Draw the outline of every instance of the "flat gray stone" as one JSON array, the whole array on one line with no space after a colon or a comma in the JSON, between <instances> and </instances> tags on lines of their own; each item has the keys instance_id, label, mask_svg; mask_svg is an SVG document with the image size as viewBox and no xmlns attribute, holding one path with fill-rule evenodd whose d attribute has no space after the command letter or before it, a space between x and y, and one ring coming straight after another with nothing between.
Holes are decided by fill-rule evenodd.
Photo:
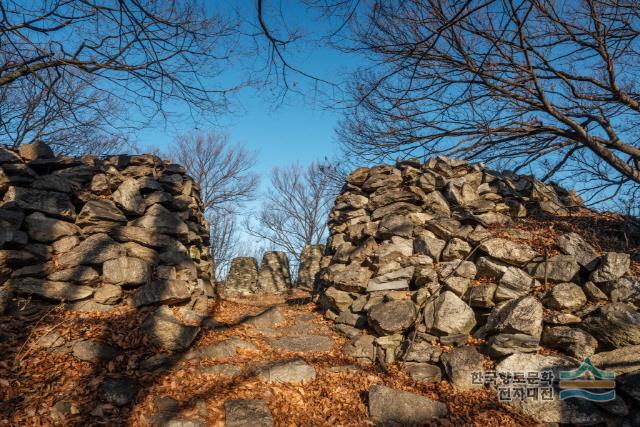
<instances>
[{"instance_id":1,"label":"flat gray stone","mask_svg":"<svg viewBox=\"0 0 640 427\"><path fill-rule=\"evenodd\" d=\"M631 346L623 347L615 350L593 354L590 358L592 364L600 369L614 372L619 375L640 371L640 345L633 345Z\"/></svg>"},{"instance_id":2,"label":"flat gray stone","mask_svg":"<svg viewBox=\"0 0 640 427\"><path fill-rule=\"evenodd\" d=\"M26 295L34 295L46 299L56 301L75 301L82 300L91 296L94 292L93 288L86 286L77 285L65 282L57 282L27 277L9 279L5 284L7 288L17 294Z\"/></svg>"},{"instance_id":3,"label":"flat gray stone","mask_svg":"<svg viewBox=\"0 0 640 427\"><path fill-rule=\"evenodd\" d=\"M188 301L192 295L186 281L166 279L164 280L157 280L141 287L137 290L133 297L133 303L135 307L138 307L155 304L175 304L181 302Z\"/></svg>"},{"instance_id":4,"label":"flat gray stone","mask_svg":"<svg viewBox=\"0 0 640 427\"><path fill-rule=\"evenodd\" d=\"M80 228L75 224L62 220L50 218L39 212L35 212L25 218L30 239L40 242L52 242L66 236L71 236L80 234Z\"/></svg>"},{"instance_id":5,"label":"flat gray stone","mask_svg":"<svg viewBox=\"0 0 640 427\"><path fill-rule=\"evenodd\" d=\"M144 334L152 344L164 350L171 351L186 351L195 339L200 329L199 327L185 325L179 322L168 307L163 306L159 308L144 321L142 328Z\"/></svg>"},{"instance_id":6,"label":"flat gray stone","mask_svg":"<svg viewBox=\"0 0 640 427\"><path fill-rule=\"evenodd\" d=\"M598 255L594 248L584 240L581 236L576 233L571 232L559 236L556 242L557 245L563 253L574 256L579 264L591 272L597 265L598 259Z\"/></svg>"},{"instance_id":7,"label":"flat gray stone","mask_svg":"<svg viewBox=\"0 0 640 427\"><path fill-rule=\"evenodd\" d=\"M268 382L285 383L304 383L312 381L316 378L316 372L314 368L303 360L299 359L293 359L272 363L261 367L256 370L256 376L260 379Z\"/></svg>"},{"instance_id":8,"label":"flat gray stone","mask_svg":"<svg viewBox=\"0 0 640 427\"><path fill-rule=\"evenodd\" d=\"M390 388L382 385L374 385L369 388L368 408L370 416L377 425L420 425L428 423L447 414L447 409L446 405L440 402L415 394Z\"/></svg>"},{"instance_id":9,"label":"flat gray stone","mask_svg":"<svg viewBox=\"0 0 640 427\"><path fill-rule=\"evenodd\" d=\"M273 347L293 352L319 352L330 351L336 343L331 338L319 335L303 335L301 336L289 336L269 341Z\"/></svg>"},{"instance_id":10,"label":"flat gray stone","mask_svg":"<svg viewBox=\"0 0 640 427\"><path fill-rule=\"evenodd\" d=\"M436 365L429 364L425 363L408 363L406 366L406 370L410 377L415 381L419 382L432 383L439 382L442 377L442 372L440 368Z\"/></svg>"},{"instance_id":11,"label":"flat gray stone","mask_svg":"<svg viewBox=\"0 0 640 427\"><path fill-rule=\"evenodd\" d=\"M100 394L103 400L116 406L125 406L131 403L135 399L138 390L138 386L134 381L127 379L106 379L100 388Z\"/></svg>"},{"instance_id":12,"label":"flat gray stone","mask_svg":"<svg viewBox=\"0 0 640 427\"><path fill-rule=\"evenodd\" d=\"M414 303L408 300L397 300L374 305L369 311L368 316L369 323L380 335L389 335L406 330L413 324L417 316L417 309Z\"/></svg>"},{"instance_id":13,"label":"flat gray stone","mask_svg":"<svg viewBox=\"0 0 640 427\"><path fill-rule=\"evenodd\" d=\"M521 266L525 265L539 254L527 245L500 238L492 238L482 243L479 248L481 251L496 259L512 265Z\"/></svg>"},{"instance_id":14,"label":"flat gray stone","mask_svg":"<svg viewBox=\"0 0 640 427\"><path fill-rule=\"evenodd\" d=\"M243 322L253 326L257 328L269 328L277 325L281 323L285 322L285 318L277 307L272 307L254 316L248 318Z\"/></svg>"},{"instance_id":15,"label":"flat gray stone","mask_svg":"<svg viewBox=\"0 0 640 427\"><path fill-rule=\"evenodd\" d=\"M95 363L100 363L108 361L116 357L121 351L107 344L88 340L79 340L72 344L72 351L73 355L80 360Z\"/></svg>"},{"instance_id":16,"label":"flat gray stone","mask_svg":"<svg viewBox=\"0 0 640 427\"><path fill-rule=\"evenodd\" d=\"M22 208L29 211L36 211L46 213L58 217L73 220L76 215L75 209L69 198L66 194L53 191L37 190L21 187L17 187L11 186L4 195L4 201L9 202L14 201Z\"/></svg>"},{"instance_id":17,"label":"flat gray stone","mask_svg":"<svg viewBox=\"0 0 640 427\"><path fill-rule=\"evenodd\" d=\"M58 261L61 268L67 268L74 267L78 265L98 265L112 259L117 258L126 254L126 250L124 246L116 242L106 234L102 233L98 233L90 236L71 251L67 253Z\"/></svg>"},{"instance_id":18,"label":"flat gray stone","mask_svg":"<svg viewBox=\"0 0 640 427\"><path fill-rule=\"evenodd\" d=\"M616 348L640 344L640 314L634 306L623 303L612 303L600 307L585 318L582 323L585 330L595 337L599 342L611 348Z\"/></svg>"},{"instance_id":19,"label":"flat gray stone","mask_svg":"<svg viewBox=\"0 0 640 427\"><path fill-rule=\"evenodd\" d=\"M463 390L482 387L482 385L474 384L472 380L472 374L478 372L483 372L483 358L476 348L471 346L463 346L453 349L450 353L442 353L441 360L445 368L446 373L450 381L455 388Z\"/></svg>"},{"instance_id":20,"label":"flat gray stone","mask_svg":"<svg viewBox=\"0 0 640 427\"><path fill-rule=\"evenodd\" d=\"M255 350L256 348L253 344L234 337L220 342L193 349L183 356L188 360L193 359L222 360L235 356L237 349L243 348L241 349Z\"/></svg>"},{"instance_id":21,"label":"flat gray stone","mask_svg":"<svg viewBox=\"0 0 640 427\"><path fill-rule=\"evenodd\" d=\"M259 400L229 400L224 403L225 413L225 427L273 427L274 421L266 402Z\"/></svg>"},{"instance_id":22,"label":"flat gray stone","mask_svg":"<svg viewBox=\"0 0 640 427\"><path fill-rule=\"evenodd\" d=\"M133 257L123 256L106 261L103 265L103 276L104 280L110 283L120 285L142 285L147 284L150 278L149 265L145 260Z\"/></svg>"}]
</instances>

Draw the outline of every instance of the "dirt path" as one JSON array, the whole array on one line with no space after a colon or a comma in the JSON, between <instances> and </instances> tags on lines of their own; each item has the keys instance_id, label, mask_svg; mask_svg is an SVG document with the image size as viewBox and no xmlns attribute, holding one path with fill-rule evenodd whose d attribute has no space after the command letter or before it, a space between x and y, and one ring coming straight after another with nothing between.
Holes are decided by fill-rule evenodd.
<instances>
[{"instance_id":1,"label":"dirt path","mask_svg":"<svg viewBox=\"0 0 640 427\"><path fill-rule=\"evenodd\" d=\"M126 340L130 341L129 350L107 363L98 364L79 360L67 352L44 347L32 350L17 367L0 365L0 373L6 374L3 384L12 388L3 398L13 407L0 406L0 425L105 425L222 426L226 425L267 426L271 421L278 426L361 426L372 425L367 413L367 390L375 383L423 395L448 404L449 416L441 424L512 425L520 425L527 422L512 414L484 390L455 394L446 383L428 384L416 383L396 366L390 366L387 374L373 366L358 365L356 361L343 355L340 350L347 340L336 333L308 299L298 297L287 300L266 298L218 302L212 308L212 315L192 350L178 358L168 359L152 368L148 354L136 353L144 342L132 332L138 320L123 313L119 322L105 314L75 313L59 314L65 323L55 331L68 342L79 336L90 339L93 335L127 350ZM139 385L129 404L118 406L101 403L101 382L114 377L132 379ZM34 336L43 335L60 319L53 317L34 330Z\"/></svg>"}]
</instances>

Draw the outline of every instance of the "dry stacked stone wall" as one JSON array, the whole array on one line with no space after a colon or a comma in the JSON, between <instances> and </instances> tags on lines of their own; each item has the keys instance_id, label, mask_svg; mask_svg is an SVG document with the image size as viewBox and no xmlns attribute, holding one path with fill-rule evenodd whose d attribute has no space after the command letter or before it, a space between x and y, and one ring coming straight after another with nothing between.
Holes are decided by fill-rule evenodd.
<instances>
[{"instance_id":1,"label":"dry stacked stone wall","mask_svg":"<svg viewBox=\"0 0 640 427\"><path fill-rule=\"evenodd\" d=\"M104 157L75 157L57 156L43 143L22 146L19 151L0 147L0 311L8 310L21 299L28 298L40 303L66 303L70 309L107 311L124 303L138 307L180 304L202 314L206 308L207 297L214 296L212 264L209 251L209 226L205 219L197 185L182 166L165 161L153 155L124 155Z\"/></svg>"},{"instance_id":2,"label":"dry stacked stone wall","mask_svg":"<svg viewBox=\"0 0 640 427\"><path fill-rule=\"evenodd\" d=\"M336 328L351 338L343 352L360 360L387 364L401 361L412 376L419 381L437 381L444 377L459 389L478 387L472 380L472 372L482 372L489 357L501 371L528 371L540 368L575 367L587 356L599 367L617 370L618 375L636 371L636 377L617 382L624 410L638 410L637 375L640 370L640 281L631 274L629 253L598 252L577 233L562 234L549 250L560 255L546 257L528 244L526 235L508 226L515 219L532 215L565 216L582 207L575 193L527 177L491 170L483 166L440 157L422 163L415 161L358 169L351 173L330 215L330 235L325 254L327 266L321 272L321 302L328 318L336 322ZM621 409L606 405L577 409L565 402L546 405L530 401L521 405L521 409L539 420L553 422L581 422L605 419L604 413ZM557 354L540 353L542 346Z\"/></svg>"},{"instance_id":3,"label":"dry stacked stone wall","mask_svg":"<svg viewBox=\"0 0 640 427\"><path fill-rule=\"evenodd\" d=\"M279 294L291 289L292 285L290 274L289 260L286 253L277 251L268 251L264 253L260 266L254 257L238 257L232 260L224 285L223 296L230 297L246 296L256 294Z\"/></svg>"}]
</instances>

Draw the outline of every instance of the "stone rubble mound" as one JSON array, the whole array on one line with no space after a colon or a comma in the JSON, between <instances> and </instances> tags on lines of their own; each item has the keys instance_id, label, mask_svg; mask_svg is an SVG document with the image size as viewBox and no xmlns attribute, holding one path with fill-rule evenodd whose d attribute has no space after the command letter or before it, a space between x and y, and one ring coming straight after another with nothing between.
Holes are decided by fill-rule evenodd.
<instances>
[{"instance_id":1,"label":"stone rubble mound","mask_svg":"<svg viewBox=\"0 0 640 427\"><path fill-rule=\"evenodd\" d=\"M165 306L178 304L195 313L205 313L208 297L214 297L214 272L209 250L209 225L205 219L198 186L182 167L152 155L85 156L81 157L56 156L46 144L34 143L15 150L0 148L0 315L20 298L31 298L44 304L66 303L69 309L109 311L125 303L137 307L160 306L145 324L146 334L159 346L182 347L190 343L176 343L172 338L188 336L191 342L197 332L183 326Z\"/></svg>"},{"instance_id":2,"label":"stone rubble mound","mask_svg":"<svg viewBox=\"0 0 640 427\"><path fill-rule=\"evenodd\" d=\"M418 380L439 381L441 375L459 389L473 388L472 372L482 372L485 357L501 363L525 354L535 359L547 357L538 353L543 347L559 353L575 367L586 357L614 367L616 358L624 358L624 366L632 365L637 379L640 368L640 281L630 273L630 254L613 252L599 253L581 236L573 232L561 235L550 250L560 255L550 256L533 249L519 230L512 229L514 238L498 237L496 230L508 231L513 220L533 215L566 216L584 207L576 193L523 176L492 170L484 166L437 156L423 164L412 160L356 170L349 175L330 215L330 234L318 278L320 292L319 303L339 331L352 338L342 351L361 360L385 364L403 361L408 373ZM578 422L585 412L572 412L560 404L553 408L540 404L526 413L548 422ZM638 412L639 394L622 392L625 410ZM610 409L607 405L587 408L597 415Z\"/></svg>"}]
</instances>

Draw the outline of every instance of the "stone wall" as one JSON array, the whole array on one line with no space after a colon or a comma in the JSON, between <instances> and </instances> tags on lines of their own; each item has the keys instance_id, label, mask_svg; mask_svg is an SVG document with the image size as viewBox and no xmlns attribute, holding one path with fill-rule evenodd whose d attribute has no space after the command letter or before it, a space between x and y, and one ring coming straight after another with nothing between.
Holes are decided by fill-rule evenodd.
<instances>
[{"instance_id":1,"label":"stone wall","mask_svg":"<svg viewBox=\"0 0 640 427\"><path fill-rule=\"evenodd\" d=\"M273 251L269 251L264 253L262 261L259 267L254 257L239 257L232 260L222 294L229 297L250 295L263 293L268 294L277 294L282 293L288 290L292 287L289 265L289 260L287 254L283 252Z\"/></svg>"},{"instance_id":2,"label":"stone wall","mask_svg":"<svg viewBox=\"0 0 640 427\"><path fill-rule=\"evenodd\" d=\"M480 165L439 157L422 164L412 161L355 170L350 176L330 215L330 236L326 250L329 266L321 272L322 287L321 304L340 331L352 338L343 351L350 356L381 363L407 362L405 367L420 380L440 380L441 370L456 388L473 388L471 372L483 372L483 357L491 358L506 370L526 370L571 359L572 363L590 356L606 368L627 361L640 351L640 281L631 275L629 254L597 251L577 233L564 233L546 248L533 248L528 234L509 225L516 219L546 215L552 220L584 209L576 194L525 176L497 172ZM523 405L522 410L540 420L552 422L577 422L589 411L601 411L592 407L576 413L562 403L552 407ZM561 355L555 358L538 353L542 346ZM625 405L635 405L633 396Z\"/></svg>"},{"instance_id":3,"label":"stone wall","mask_svg":"<svg viewBox=\"0 0 640 427\"><path fill-rule=\"evenodd\" d=\"M20 298L30 298L43 303L67 303L71 309L108 311L121 304L130 304L136 307L181 304L200 312L205 311L207 296L213 296L213 268L209 252L209 226L204 217L197 184L186 173L182 166L164 161L153 155L126 155L103 157L86 156L77 158L54 155L46 145L36 143L21 147L19 151L0 148L0 300L0 310L7 309Z\"/></svg>"},{"instance_id":4,"label":"stone wall","mask_svg":"<svg viewBox=\"0 0 640 427\"><path fill-rule=\"evenodd\" d=\"M296 280L296 286L301 289L308 290L315 290L316 280L321 269L327 266L322 263L330 259L324 257L325 245L308 245L303 248L300 257L300 262L298 270L298 276Z\"/></svg>"}]
</instances>

